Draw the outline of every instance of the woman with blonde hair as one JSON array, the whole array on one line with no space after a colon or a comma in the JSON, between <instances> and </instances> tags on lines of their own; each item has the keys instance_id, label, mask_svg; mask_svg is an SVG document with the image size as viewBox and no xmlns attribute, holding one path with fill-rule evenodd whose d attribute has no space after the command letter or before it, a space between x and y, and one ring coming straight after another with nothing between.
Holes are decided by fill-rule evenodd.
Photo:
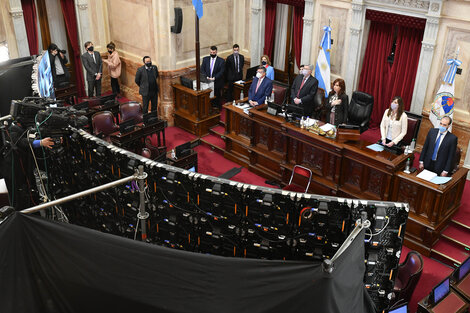
<instances>
[{"instance_id":1,"label":"woman with blonde hair","mask_svg":"<svg viewBox=\"0 0 470 313\"><path fill-rule=\"evenodd\" d=\"M115 44L111 41L107 46L107 48L109 55L108 59L103 59L103 63L104 61L108 66L109 72L111 79L111 81L112 93L120 96L120 88L118 80L121 74L121 63L120 58L117 51L115 49Z\"/></svg>"},{"instance_id":2,"label":"woman with blonde hair","mask_svg":"<svg viewBox=\"0 0 470 313\"><path fill-rule=\"evenodd\" d=\"M269 58L267 55L263 55L261 58L261 65L259 66L262 66L266 68L266 77L267 77L272 80L274 80L274 69L271 65Z\"/></svg>"}]
</instances>

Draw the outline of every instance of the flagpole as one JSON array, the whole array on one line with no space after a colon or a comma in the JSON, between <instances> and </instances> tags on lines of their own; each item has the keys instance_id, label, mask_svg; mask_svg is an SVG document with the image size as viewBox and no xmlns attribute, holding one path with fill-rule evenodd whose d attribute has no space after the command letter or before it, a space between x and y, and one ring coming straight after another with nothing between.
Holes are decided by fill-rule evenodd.
<instances>
[{"instance_id":1,"label":"flagpole","mask_svg":"<svg viewBox=\"0 0 470 313\"><path fill-rule=\"evenodd\" d=\"M196 12L195 13L195 40L196 60L196 90L199 91L200 89L200 52L199 33L199 19Z\"/></svg>"}]
</instances>

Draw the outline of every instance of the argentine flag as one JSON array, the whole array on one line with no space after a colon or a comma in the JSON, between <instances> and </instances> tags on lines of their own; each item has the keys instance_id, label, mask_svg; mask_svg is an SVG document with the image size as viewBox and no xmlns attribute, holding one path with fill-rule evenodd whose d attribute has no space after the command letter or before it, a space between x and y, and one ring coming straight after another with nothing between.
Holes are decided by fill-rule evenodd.
<instances>
[{"instance_id":1,"label":"argentine flag","mask_svg":"<svg viewBox=\"0 0 470 313\"><path fill-rule=\"evenodd\" d=\"M447 62L449 68L438 91L431 107L429 118L434 127L437 128L440 126L440 121L444 116L448 116L453 120L454 106L454 82L457 69L462 63L459 59L448 59ZM452 129L452 123L449 128L450 132Z\"/></svg>"},{"instance_id":2,"label":"argentine flag","mask_svg":"<svg viewBox=\"0 0 470 313\"><path fill-rule=\"evenodd\" d=\"M331 29L328 25L323 28L324 34L320 44L320 51L317 59L315 71L315 76L319 82L318 86L326 91L325 97L328 97L328 93L329 93L331 89L330 76L330 61L331 39Z\"/></svg>"},{"instance_id":3,"label":"argentine flag","mask_svg":"<svg viewBox=\"0 0 470 313\"><path fill-rule=\"evenodd\" d=\"M202 0L192 0L192 5L193 3L194 8L199 19L201 19L203 15L203 4Z\"/></svg>"}]
</instances>

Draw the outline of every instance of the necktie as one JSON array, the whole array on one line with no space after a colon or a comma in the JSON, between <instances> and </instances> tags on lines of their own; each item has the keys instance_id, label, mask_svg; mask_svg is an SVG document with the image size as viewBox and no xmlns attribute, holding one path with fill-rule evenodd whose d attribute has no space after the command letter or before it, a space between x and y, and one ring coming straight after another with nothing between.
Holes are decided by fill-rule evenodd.
<instances>
[{"instance_id":1,"label":"necktie","mask_svg":"<svg viewBox=\"0 0 470 313\"><path fill-rule=\"evenodd\" d=\"M301 90L308 76L307 77L303 77L305 78L303 79L300 87L297 93L297 97L298 99Z\"/></svg>"},{"instance_id":2,"label":"necktie","mask_svg":"<svg viewBox=\"0 0 470 313\"><path fill-rule=\"evenodd\" d=\"M440 142L442 135L440 132L439 135L435 143L434 152L433 150L432 160L435 161L437 157L437 154L439 147Z\"/></svg>"},{"instance_id":3,"label":"necktie","mask_svg":"<svg viewBox=\"0 0 470 313\"><path fill-rule=\"evenodd\" d=\"M96 63L96 61L94 53L92 55L95 65Z\"/></svg>"},{"instance_id":4,"label":"necktie","mask_svg":"<svg viewBox=\"0 0 470 313\"><path fill-rule=\"evenodd\" d=\"M212 75L215 62L215 59L217 58L212 58L210 68L210 77L213 77L213 75Z\"/></svg>"},{"instance_id":5,"label":"necktie","mask_svg":"<svg viewBox=\"0 0 470 313\"><path fill-rule=\"evenodd\" d=\"M262 81L262 79L259 79L257 85L255 92L255 94L256 94L259 87Z\"/></svg>"},{"instance_id":6,"label":"necktie","mask_svg":"<svg viewBox=\"0 0 470 313\"><path fill-rule=\"evenodd\" d=\"M237 71L238 73L239 71L239 63L238 56L236 56L235 63Z\"/></svg>"}]
</instances>

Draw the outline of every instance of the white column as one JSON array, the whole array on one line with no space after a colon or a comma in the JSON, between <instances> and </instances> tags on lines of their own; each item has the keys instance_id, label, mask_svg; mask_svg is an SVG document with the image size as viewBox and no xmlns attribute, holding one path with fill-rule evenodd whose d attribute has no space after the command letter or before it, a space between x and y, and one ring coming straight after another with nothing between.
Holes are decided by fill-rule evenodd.
<instances>
[{"instance_id":1,"label":"white column","mask_svg":"<svg viewBox=\"0 0 470 313\"><path fill-rule=\"evenodd\" d=\"M305 6L303 20L302 48L301 53L301 64L312 64L311 59L312 38L313 34L314 11L315 5L315 0L305 0Z\"/></svg>"},{"instance_id":2,"label":"white column","mask_svg":"<svg viewBox=\"0 0 470 313\"><path fill-rule=\"evenodd\" d=\"M262 32L264 29L263 16L263 12L264 0L252 0L251 7L251 27L250 46L250 50L251 66L258 65L262 54L262 49L264 45L264 33Z\"/></svg>"},{"instance_id":3,"label":"white column","mask_svg":"<svg viewBox=\"0 0 470 313\"><path fill-rule=\"evenodd\" d=\"M30 56L29 46L27 36L25 25L24 21L23 12L20 0L10 0L10 13L12 17L14 30L15 34L19 57Z\"/></svg>"},{"instance_id":4,"label":"white column","mask_svg":"<svg viewBox=\"0 0 470 313\"><path fill-rule=\"evenodd\" d=\"M348 57L346 73L345 79L346 83L346 90L347 94L351 95L352 91L356 90L358 83L358 77L360 73L359 65L360 63L360 58L363 36L363 31L365 19L365 10L363 0L353 0L352 5L352 14L350 26L350 34L348 52Z\"/></svg>"},{"instance_id":5,"label":"white column","mask_svg":"<svg viewBox=\"0 0 470 313\"><path fill-rule=\"evenodd\" d=\"M88 41L92 41L91 38L91 32L90 28L88 4L88 0L75 0L76 16L77 20L78 36L79 46L81 53L85 52L84 43ZM85 91L88 87L86 77L86 72L87 71L83 70L83 77L85 85Z\"/></svg>"},{"instance_id":6,"label":"white column","mask_svg":"<svg viewBox=\"0 0 470 313\"><path fill-rule=\"evenodd\" d=\"M420 56L416 77L412 100L410 110L412 113L421 114L424 105L424 101L428 84L429 75L431 67L438 33L440 16L442 5L442 0L433 0L430 4L427 16L426 24L422 42L422 46Z\"/></svg>"},{"instance_id":7,"label":"white column","mask_svg":"<svg viewBox=\"0 0 470 313\"><path fill-rule=\"evenodd\" d=\"M158 65L159 70L165 70L174 69L176 66L176 53L165 53L168 51L175 51L175 35L171 31L171 27L174 23L174 5L173 0L152 0L153 13L153 28L155 36L154 37L154 50L156 54L154 57ZM184 22L190 23L194 23L195 16L191 16Z\"/></svg>"}]
</instances>

